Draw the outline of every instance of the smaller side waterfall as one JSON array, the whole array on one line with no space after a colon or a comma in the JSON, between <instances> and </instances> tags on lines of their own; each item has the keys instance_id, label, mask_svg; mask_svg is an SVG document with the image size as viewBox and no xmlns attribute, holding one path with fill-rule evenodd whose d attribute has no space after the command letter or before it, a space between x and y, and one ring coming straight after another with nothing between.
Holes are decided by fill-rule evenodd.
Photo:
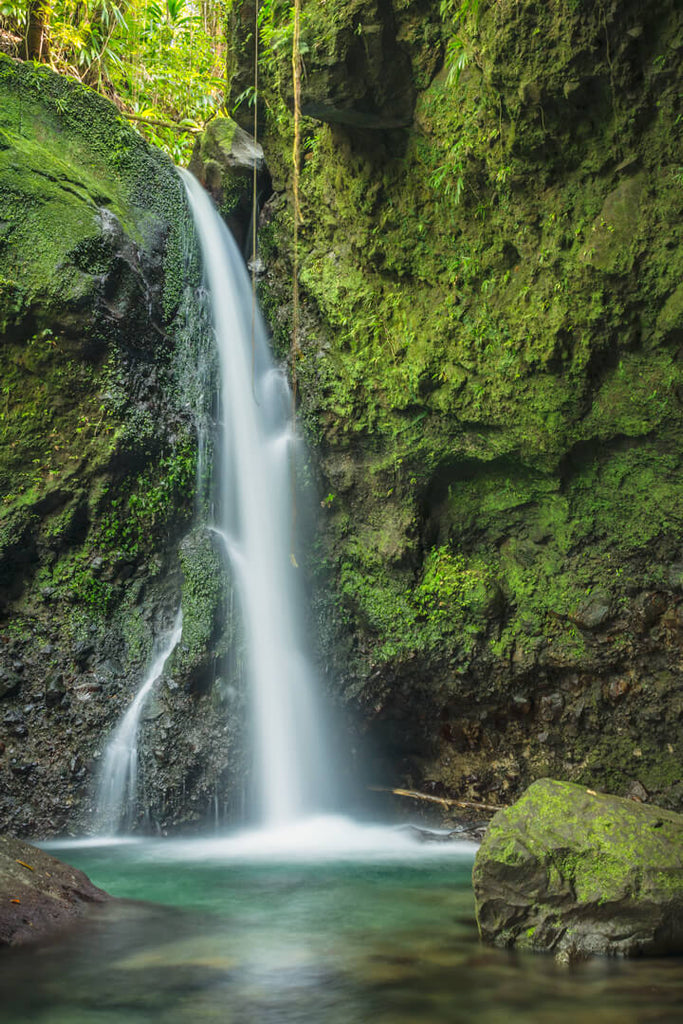
<instances>
[{"instance_id":1,"label":"smaller side waterfall","mask_svg":"<svg viewBox=\"0 0 683 1024\"><path fill-rule=\"evenodd\" d=\"M182 610L178 611L171 635L166 638L163 648L157 647L153 661L139 691L117 727L108 743L99 775L96 797L96 826L99 834L116 835L122 828L130 825L135 808L137 792L138 737L139 725L144 706L154 684L161 676L167 661L181 638L182 630Z\"/></svg>"}]
</instances>

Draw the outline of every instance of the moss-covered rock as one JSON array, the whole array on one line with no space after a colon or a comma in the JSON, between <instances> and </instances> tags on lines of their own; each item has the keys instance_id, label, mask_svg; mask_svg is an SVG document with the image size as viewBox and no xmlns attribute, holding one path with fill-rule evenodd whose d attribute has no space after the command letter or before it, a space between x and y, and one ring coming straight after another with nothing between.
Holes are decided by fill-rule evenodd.
<instances>
[{"instance_id":1,"label":"moss-covered rock","mask_svg":"<svg viewBox=\"0 0 683 1024\"><path fill-rule=\"evenodd\" d=\"M167 631L180 603L181 583L177 546L193 517L197 448L190 380L201 328L192 318L192 286L199 282L182 185L169 158L146 143L111 104L88 89L42 68L0 57L0 368L3 383L0 404L0 753L0 817L8 831L46 835L89 826L93 781L106 739L143 678L154 641ZM156 822L165 824L184 816L193 820L208 812L223 767L225 716L211 714L210 679L197 684L204 694L168 691L168 703L182 718L185 743L160 720L155 723L154 754L148 752L146 781ZM175 775L153 772L166 756L166 744L175 744ZM196 752L201 745L216 754L210 770Z\"/></svg>"},{"instance_id":2,"label":"moss-covered rock","mask_svg":"<svg viewBox=\"0 0 683 1024\"><path fill-rule=\"evenodd\" d=\"M681 302L681 28L673 2L647 8L630 0L613 5L482 1L476 4L382 5L382 32L398 32L417 84L412 127L401 132L304 120L299 267L302 302L297 376L302 422L317 453L322 506L320 539L311 554L325 659L377 745L390 752L393 778L491 802L517 794L533 779L550 773L625 793L638 780L660 804L681 807L680 638L677 625L683 519L679 442L682 421ZM278 190L260 243L268 268L261 291L280 351L286 352L291 321L291 126L287 73L278 54L263 71L269 114L263 145ZM309 2L302 23L306 68L327 62L329 76L311 74L316 90L327 79L331 104L341 103L333 75L350 54L349 25L361 41L367 5L348 1L322 5ZM430 37L436 63L425 62L421 41Z\"/></svg>"},{"instance_id":3,"label":"moss-covered rock","mask_svg":"<svg viewBox=\"0 0 683 1024\"><path fill-rule=\"evenodd\" d=\"M570 956L593 954L633 956L683 953L683 816L663 809L596 792L574 785L546 779L534 783L515 805L495 814L477 854L473 874L477 917L481 937L495 944Z\"/></svg>"},{"instance_id":4,"label":"moss-covered rock","mask_svg":"<svg viewBox=\"0 0 683 1024\"><path fill-rule=\"evenodd\" d=\"M196 140L189 169L212 196L219 210L242 248L248 238L253 215L254 191L254 170L256 174L256 199L259 204L270 190L270 182L261 146L231 118L218 116L211 120Z\"/></svg>"},{"instance_id":5,"label":"moss-covered rock","mask_svg":"<svg viewBox=\"0 0 683 1024\"><path fill-rule=\"evenodd\" d=\"M217 535L200 528L185 537L179 549L179 555L182 574L182 591L183 627L181 640L173 656L172 667L175 676L191 688L193 683L201 685L215 677L217 670L216 663L221 655L225 654L230 644L224 633L232 622L228 610L230 589L225 566L215 545Z\"/></svg>"}]
</instances>

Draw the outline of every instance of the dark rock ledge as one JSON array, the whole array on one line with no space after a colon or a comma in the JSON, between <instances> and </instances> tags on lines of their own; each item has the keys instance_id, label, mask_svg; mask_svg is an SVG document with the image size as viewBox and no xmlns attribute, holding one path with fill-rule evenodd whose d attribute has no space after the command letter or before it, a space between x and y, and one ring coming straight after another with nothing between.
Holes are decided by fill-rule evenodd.
<instances>
[{"instance_id":1,"label":"dark rock ledge","mask_svg":"<svg viewBox=\"0 0 683 1024\"><path fill-rule=\"evenodd\" d=\"M0 945L19 945L49 936L85 914L91 904L109 902L112 898L92 884L86 875L37 848L17 839L0 836Z\"/></svg>"},{"instance_id":2,"label":"dark rock ledge","mask_svg":"<svg viewBox=\"0 0 683 1024\"><path fill-rule=\"evenodd\" d=\"M683 815L652 806L596 792L577 785L545 779L532 784L518 802L494 816L476 857L473 874L477 916L481 938L497 945L539 951L552 951L562 959L595 954L620 956L683 954Z\"/></svg>"}]
</instances>

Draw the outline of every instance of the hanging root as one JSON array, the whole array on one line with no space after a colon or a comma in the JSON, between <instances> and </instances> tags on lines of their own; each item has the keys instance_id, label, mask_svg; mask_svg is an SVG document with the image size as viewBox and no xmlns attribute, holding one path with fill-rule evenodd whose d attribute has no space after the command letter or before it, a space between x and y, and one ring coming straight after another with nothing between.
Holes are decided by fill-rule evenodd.
<instances>
[{"instance_id":1,"label":"hanging root","mask_svg":"<svg viewBox=\"0 0 683 1024\"><path fill-rule=\"evenodd\" d=\"M257 310L256 287L257 222L258 210L257 177L258 178L256 153L254 154L252 184L252 236L251 273L252 298L251 323L252 369L252 391L256 400L255 379L255 353L256 347L255 330ZM254 146L258 144L258 126L259 78L258 73L259 51L259 0L256 0L255 6L254 35L254 81L253 132Z\"/></svg>"},{"instance_id":2,"label":"hanging root","mask_svg":"<svg viewBox=\"0 0 683 1024\"><path fill-rule=\"evenodd\" d=\"M292 158L293 164L293 242L292 272L293 282L292 326L290 356L290 366L292 390L292 431L295 436L296 424L296 411L298 386L297 363L300 355L299 334L299 285L298 281L299 263L299 226L302 222L300 202L299 179L301 152L301 73L300 30L301 0L294 0L293 15L292 67L294 104L294 134ZM297 567L295 552L297 510L295 450L292 444L290 464L292 503L290 557L293 567Z\"/></svg>"}]
</instances>

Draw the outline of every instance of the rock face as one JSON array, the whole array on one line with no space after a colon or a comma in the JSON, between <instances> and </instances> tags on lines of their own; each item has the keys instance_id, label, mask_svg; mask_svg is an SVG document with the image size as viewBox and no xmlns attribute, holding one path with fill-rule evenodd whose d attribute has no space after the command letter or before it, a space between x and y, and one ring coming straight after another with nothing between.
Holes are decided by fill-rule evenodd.
<instances>
[{"instance_id":1,"label":"rock face","mask_svg":"<svg viewBox=\"0 0 683 1024\"><path fill-rule=\"evenodd\" d=\"M222 600L217 559L179 551L195 515L197 393L208 390L195 368L210 359L199 347L209 334L195 318L193 296L199 277L182 186L169 159L146 144L106 100L50 71L0 57L0 105L4 113L0 147L0 371L3 383L0 443L0 822L14 833L49 835L88 828L94 781L106 740L144 677L154 644L170 630L182 595L186 609L183 638L142 724L142 773L152 820L160 827L223 813L233 771L238 771L224 692L239 707L233 688L212 689L212 681L227 678L215 653L222 644L216 611Z\"/></svg>"},{"instance_id":2,"label":"rock face","mask_svg":"<svg viewBox=\"0 0 683 1024\"><path fill-rule=\"evenodd\" d=\"M40 939L57 931L82 916L93 903L104 903L112 898L93 885L84 873L65 864L41 850L24 842L6 837L0 837L0 945L19 945Z\"/></svg>"},{"instance_id":3,"label":"rock face","mask_svg":"<svg viewBox=\"0 0 683 1024\"><path fill-rule=\"evenodd\" d=\"M317 456L321 541L310 549L322 661L376 752L372 780L501 804L515 798L537 777L556 776L625 795L636 783L659 805L682 808L683 498L680 439L683 422L683 223L681 219L681 14L673 0L650 6L631 0L600 6L566 0L428 4L306 1L303 5L304 101L331 125L304 119L299 246L301 357L296 361L302 420ZM263 300L277 343L288 350L291 322L291 126L286 47L277 48L260 82L273 116L262 142L276 190L262 238ZM415 95L396 89L396 110L414 108L408 128L360 130L351 113L395 113L372 81L384 68L373 40L396 39L409 61ZM284 19L272 29L281 41L288 30ZM358 78L347 71L351 59L361 68Z\"/></svg>"},{"instance_id":4,"label":"rock face","mask_svg":"<svg viewBox=\"0 0 683 1024\"><path fill-rule=\"evenodd\" d=\"M476 857L473 874L477 918L482 938L494 944L572 956L594 954L627 956L683 954L683 815L617 797L597 793L575 785L545 779L534 783L514 806L495 814Z\"/></svg>"},{"instance_id":5,"label":"rock face","mask_svg":"<svg viewBox=\"0 0 683 1024\"><path fill-rule=\"evenodd\" d=\"M212 196L241 248L250 241L248 226L251 222L253 203L253 173L256 168L257 205L261 203L270 190L270 183L261 146L230 117L215 117L196 140L189 169Z\"/></svg>"}]
</instances>

